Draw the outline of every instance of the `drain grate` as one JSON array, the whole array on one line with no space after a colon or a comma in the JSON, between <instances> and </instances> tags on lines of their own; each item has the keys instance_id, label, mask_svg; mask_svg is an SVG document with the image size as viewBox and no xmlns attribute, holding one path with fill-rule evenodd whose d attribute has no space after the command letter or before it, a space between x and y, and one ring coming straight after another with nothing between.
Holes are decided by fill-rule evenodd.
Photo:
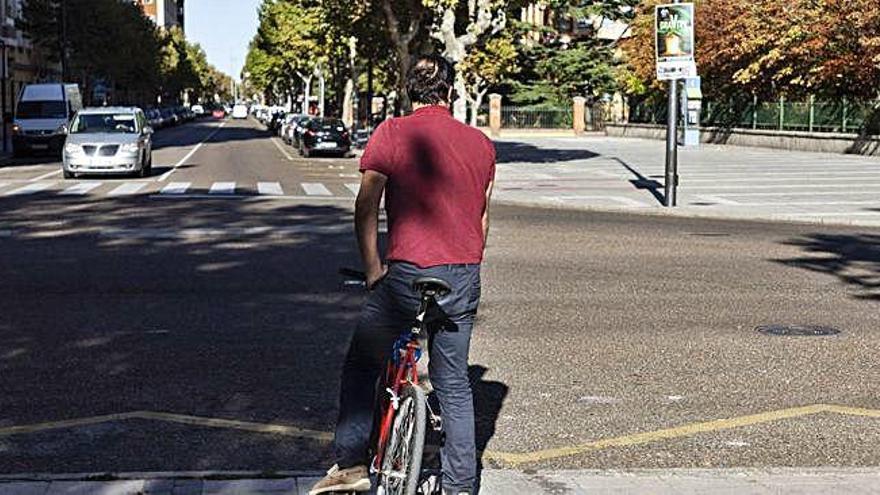
<instances>
[{"instance_id":1,"label":"drain grate","mask_svg":"<svg viewBox=\"0 0 880 495\"><path fill-rule=\"evenodd\" d=\"M832 327L816 325L763 325L756 327L756 331L767 335L778 336L830 336L840 334L840 330Z\"/></svg>"}]
</instances>

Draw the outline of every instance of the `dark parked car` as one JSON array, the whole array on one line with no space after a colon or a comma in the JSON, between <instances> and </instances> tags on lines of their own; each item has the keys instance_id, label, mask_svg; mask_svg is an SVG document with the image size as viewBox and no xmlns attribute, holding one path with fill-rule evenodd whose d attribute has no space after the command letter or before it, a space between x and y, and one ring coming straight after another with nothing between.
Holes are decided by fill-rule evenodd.
<instances>
[{"instance_id":1,"label":"dark parked car","mask_svg":"<svg viewBox=\"0 0 880 495\"><path fill-rule=\"evenodd\" d=\"M300 152L303 156L308 157L316 153L331 153L343 156L349 153L351 148L351 143L349 133L340 119L316 118L310 121L306 126L301 138L302 144L300 148Z\"/></svg>"}]
</instances>

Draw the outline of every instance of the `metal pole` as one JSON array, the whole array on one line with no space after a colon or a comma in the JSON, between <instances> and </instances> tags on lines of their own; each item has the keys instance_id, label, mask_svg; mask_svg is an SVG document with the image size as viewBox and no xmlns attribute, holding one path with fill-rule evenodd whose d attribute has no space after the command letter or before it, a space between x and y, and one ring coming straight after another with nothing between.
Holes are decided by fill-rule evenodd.
<instances>
[{"instance_id":1,"label":"metal pole","mask_svg":"<svg viewBox=\"0 0 880 495\"><path fill-rule=\"evenodd\" d=\"M7 48L5 42L0 41L0 50L2 50L2 59L0 59L0 71L2 71L2 79L0 79L0 112L2 112L2 138L3 142L2 149L5 154L8 150L7 137L8 118L7 117L11 112L7 113L6 109L7 91L7 81L8 77L7 72Z\"/></svg>"},{"instance_id":2,"label":"metal pole","mask_svg":"<svg viewBox=\"0 0 880 495\"><path fill-rule=\"evenodd\" d=\"M677 93L678 87L678 80L672 79L669 83L668 110L667 126L666 149L665 178L665 185L664 204L667 208L676 206L676 192L678 180L677 167L677 143L678 101Z\"/></svg>"},{"instance_id":3,"label":"metal pole","mask_svg":"<svg viewBox=\"0 0 880 495\"><path fill-rule=\"evenodd\" d=\"M62 82L67 82L68 69L67 44L67 15L66 0L61 0L60 10L61 24L61 58L62 78Z\"/></svg>"}]
</instances>

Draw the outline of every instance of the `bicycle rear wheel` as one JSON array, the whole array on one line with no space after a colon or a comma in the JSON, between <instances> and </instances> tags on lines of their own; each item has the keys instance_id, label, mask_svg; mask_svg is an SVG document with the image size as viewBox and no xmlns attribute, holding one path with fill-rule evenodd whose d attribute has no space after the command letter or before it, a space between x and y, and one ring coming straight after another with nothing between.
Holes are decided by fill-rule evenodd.
<instances>
[{"instance_id":1,"label":"bicycle rear wheel","mask_svg":"<svg viewBox=\"0 0 880 495\"><path fill-rule=\"evenodd\" d=\"M378 476L378 484L377 495L415 495L418 489L426 427L426 398L424 392L418 386L408 385L403 388L398 409L395 415L390 436L384 457L381 461L381 470Z\"/></svg>"}]
</instances>

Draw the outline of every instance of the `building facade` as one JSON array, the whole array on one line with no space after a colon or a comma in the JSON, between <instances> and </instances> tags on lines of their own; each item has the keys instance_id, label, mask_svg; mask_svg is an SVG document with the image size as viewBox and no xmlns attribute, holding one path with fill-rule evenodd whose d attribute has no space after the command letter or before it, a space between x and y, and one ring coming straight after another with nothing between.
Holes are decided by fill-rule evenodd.
<instances>
[{"instance_id":1,"label":"building facade","mask_svg":"<svg viewBox=\"0 0 880 495\"><path fill-rule=\"evenodd\" d=\"M21 89L24 85L36 82L61 81L61 67L59 63L49 62L43 54L36 50L17 23L20 18L23 0L0 0L0 105L2 122L4 126L8 125L14 112L16 100Z\"/></svg>"},{"instance_id":2,"label":"building facade","mask_svg":"<svg viewBox=\"0 0 880 495\"><path fill-rule=\"evenodd\" d=\"M134 0L143 10L146 16L150 18L157 26L163 29L167 29L175 27L185 30L184 16L185 8L185 0Z\"/></svg>"}]
</instances>

